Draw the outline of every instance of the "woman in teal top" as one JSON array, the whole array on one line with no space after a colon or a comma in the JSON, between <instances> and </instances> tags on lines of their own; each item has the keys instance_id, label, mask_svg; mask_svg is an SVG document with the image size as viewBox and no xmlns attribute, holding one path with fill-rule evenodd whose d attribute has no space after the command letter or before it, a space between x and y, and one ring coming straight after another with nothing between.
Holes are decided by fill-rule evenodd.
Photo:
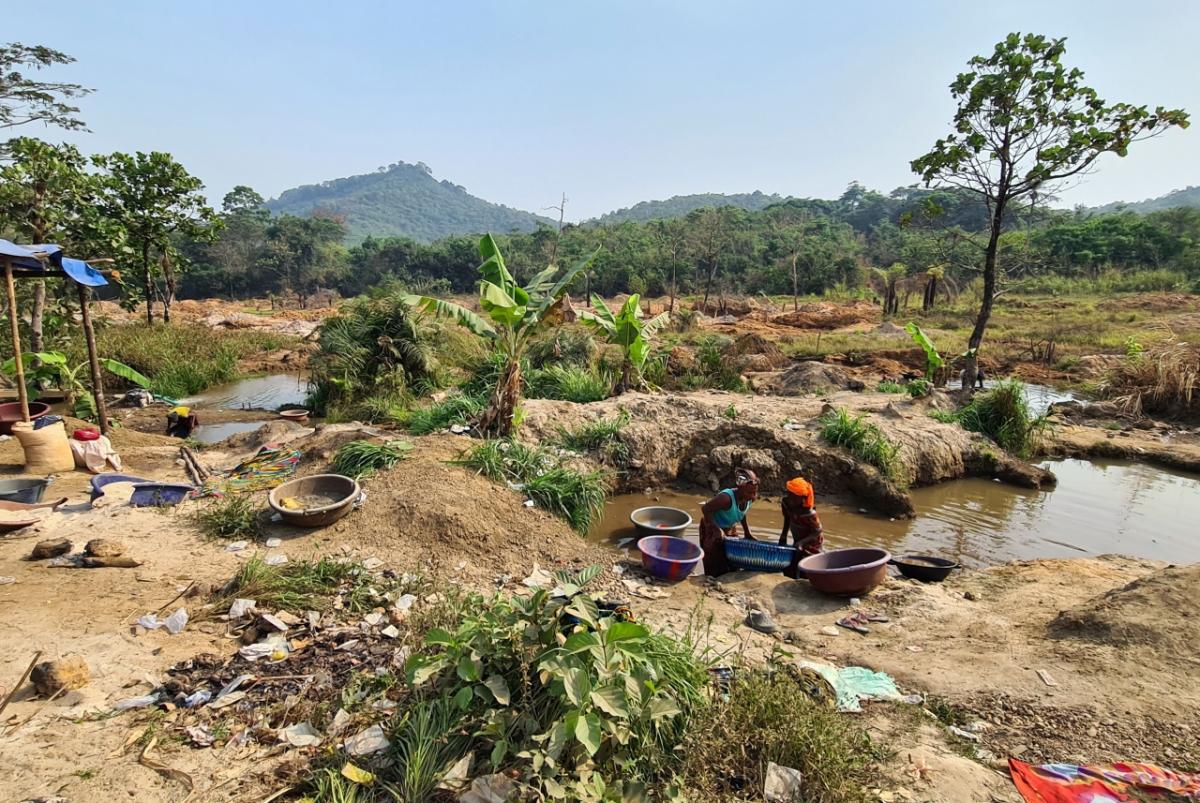
<instances>
[{"instance_id":1,"label":"woman in teal top","mask_svg":"<svg viewBox=\"0 0 1200 803\"><path fill-rule=\"evenodd\" d=\"M738 469L735 473L735 487L724 489L702 506L702 516L700 524L700 540L704 555L704 572L711 576L723 574L730 570L725 555L723 536L735 536L737 524L741 524L744 537L748 539L753 537L747 521L747 514L758 494L759 481L755 473L748 469Z\"/></svg>"}]
</instances>

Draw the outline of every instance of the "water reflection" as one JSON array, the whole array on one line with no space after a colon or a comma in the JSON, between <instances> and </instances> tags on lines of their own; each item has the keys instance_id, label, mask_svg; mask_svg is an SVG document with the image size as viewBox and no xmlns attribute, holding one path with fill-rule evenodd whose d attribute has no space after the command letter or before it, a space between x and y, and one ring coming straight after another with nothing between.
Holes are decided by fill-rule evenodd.
<instances>
[{"instance_id":1,"label":"water reflection","mask_svg":"<svg viewBox=\"0 0 1200 803\"><path fill-rule=\"evenodd\" d=\"M202 393L184 400L187 404L200 408L233 409L255 409L274 410L282 407L303 406L307 395L308 381L306 374L276 374L249 378L211 388Z\"/></svg>"},{"instance_id":2,"label":"water reflection","mask_svg":"<svg viewBox=\"0 0 1200 803\"><path fill-rule=\"evenodd\" d=\"M1195 523L1200 520L1200 476L1139 464L1117 461L1054 460L1042 463L1059 477L1059 487L1051 492L1022 489L980 478L958 480L912 491L917 517L910 520L860 514L857 509L822 503L818 477L818 504L829 547L880 546L895 553L912 552L942 555L972 566L1039 557L1065 557L1117 553L1182 563L1200 561L1200 544ZM698 518L698 507L708 497L703 493L668 491L652 495L634 494L614 499L592 537L609 540L634 536L627 517L634 508L652 503L683 508ZM782 524L777 497L758 501L750 513L751 526L758 538L777 538Z\"/></svg>"}]
</instances>

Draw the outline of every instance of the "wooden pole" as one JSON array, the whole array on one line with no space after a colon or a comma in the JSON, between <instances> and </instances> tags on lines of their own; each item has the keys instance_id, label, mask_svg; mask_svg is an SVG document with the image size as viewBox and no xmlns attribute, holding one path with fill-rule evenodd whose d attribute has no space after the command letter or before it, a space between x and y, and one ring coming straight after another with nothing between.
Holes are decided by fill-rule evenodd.
<instances>
[{"instance_id":1,"label":"wooden pole","mask_svg":"<svg viewBox=\"0 0 1200 803\"><path fill-rule=\"evenodd\" d=\"M81 308L82 325L84 330L88 354L91 383L99 421L99 426L101 433L107 435L109 431L109 425L102 376L97 351L94 332L90 315L90 289L84 285L77 283L78 295Z\"/></svg>"},{"instance_id":2,"label":"wooden pole","mask_svg":"<svg viewBox=\"0 0 1200 803\"><path fill-rule=\"evenodd\" d=\"M5 270L7 300L9 311L10 326L17 386L22 419L25 423L30 421L28 396L25 382L16 298L11 259L6 257L4 262Z\"/></svg>"}]
</instances>

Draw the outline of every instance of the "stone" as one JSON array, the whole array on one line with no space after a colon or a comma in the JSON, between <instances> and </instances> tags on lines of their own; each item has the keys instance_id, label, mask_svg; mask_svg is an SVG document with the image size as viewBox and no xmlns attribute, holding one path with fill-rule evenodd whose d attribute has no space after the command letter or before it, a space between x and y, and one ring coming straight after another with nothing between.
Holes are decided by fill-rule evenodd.
<instances>
[{"instance_id":1,"label":"stone","mask_svg":"<svg viewBox=\"0 0 1200 803\"><path fill-rule=\"evenodd\" d=\"M49 539L38 542L34 547L30 555L30 560L44 560L64 555L71 552L73 548L72 542L67 539Z\"/></svg>"},{"instance_id":2,"label":"stone","mask_svg":"<svg viewBox=\"0 0 1200 803\"><path fill-rule=\"evenodd\" d=\"M48 697L60 691L68 691L85 687L90 681L90 670L85 660L79 655L68 655L57 660L47 661L37 664L32 671L30 677L40 695Z\"/></svg>"},{"instance_id":3,"label":"stone","mask_svg":"<svg viewBox=\"0 0 1200 803\"><path fill-rule=\"evenodd\" d=\"M118 541L110 539L98 538L88 541L85 547L85 553L90 556L97 557L116 557L125 554L125 545Z\"/></svg>"}]
</instances>

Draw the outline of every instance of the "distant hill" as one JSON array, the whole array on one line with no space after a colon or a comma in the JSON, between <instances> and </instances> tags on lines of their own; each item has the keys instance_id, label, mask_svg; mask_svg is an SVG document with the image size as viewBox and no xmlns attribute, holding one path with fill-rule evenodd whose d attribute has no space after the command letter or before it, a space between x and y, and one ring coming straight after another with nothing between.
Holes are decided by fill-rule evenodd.
<instances>
[{"instance_id":1,"label":"distant hill","mask_svg":"<svg viewBox=\"0 0 1200 803\"><path fill-rule=\"evenodd\" d=\"M682 217L697 209L707 207L735 206L752 211L761 210L773 204L780 203L788 199L776 194L768 195L758 191L752 193L732 194L709 193L674 196L666 200L646 201L638 203L631 207L607 213L588 222L603 225L612 225L628 221L643 222L658 219L668 219Z\"/></svg>"},{"instance_id":2,"label":"distant hill","mask_svg":"<svg viewBox=\"0 0 1200 803\"><path fill-rule=\"evenodd\" d=\"M1123 209L1141 214L1146 214L1171 208L1184 206L1189 207L1200 207L1200 186L1190 186L1184 189L1176 190L1159 197L1131 203L1115 202L1099 207L1094 207L1091 211L1098 213L1114 212Z\"/></svg>"},{"instance_id":3,"label":"distant hill","mask_svg":"<svg viewBox=\"0 0 1200 803\"><path fill-rule=\"evenodd\" d=\"M535 230L539 222L552 223L548 218L486 201L469 194L463 187L444 180L438 182L427 165L399 162L374 172L290 189L265 204L271 212L307 216L316 210L345 215L348 230L347 241L358 242L366 237L407 236L423 242L430 242L449 235L487 232L506 233L514 230L528 232Z\"/></svg>"}]
</instances>

